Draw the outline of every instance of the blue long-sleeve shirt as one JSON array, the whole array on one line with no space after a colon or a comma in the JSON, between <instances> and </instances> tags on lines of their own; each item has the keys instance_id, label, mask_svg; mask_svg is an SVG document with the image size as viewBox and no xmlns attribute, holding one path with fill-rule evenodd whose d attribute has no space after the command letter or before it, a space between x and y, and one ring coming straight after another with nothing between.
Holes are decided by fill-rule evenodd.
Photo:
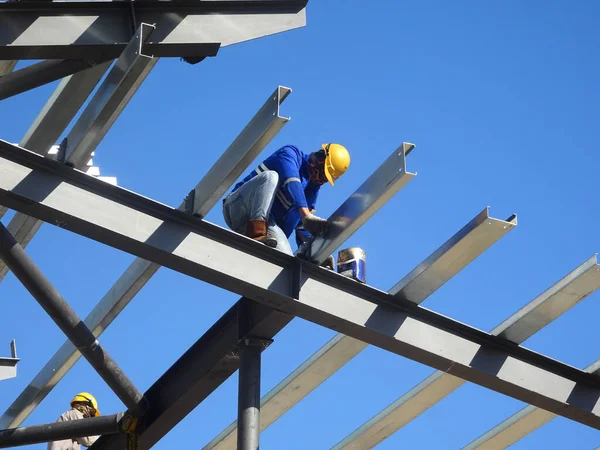
<instances>
[{"instance_id":1,"label":"blue long-sleeve shirt","mask_svg":"<svg viewBox=\"0 0 600 450\"><path fill-rule=\"evenodd\" d=\"M278 173L278 183L273 204L271 210L271 217L288 238L295 229L297 244L303 239L307 239L311 236L301 225L301 217L298 209L304 207L310 210L315 210L320 185L310 182L308 170L308 155L300 151L296 146L286 145L275 152L267 158L254 170L250 173L240 182L235 185L233 192L257 175L266 170L271 170Z\"/></svg>"}]
</instances>

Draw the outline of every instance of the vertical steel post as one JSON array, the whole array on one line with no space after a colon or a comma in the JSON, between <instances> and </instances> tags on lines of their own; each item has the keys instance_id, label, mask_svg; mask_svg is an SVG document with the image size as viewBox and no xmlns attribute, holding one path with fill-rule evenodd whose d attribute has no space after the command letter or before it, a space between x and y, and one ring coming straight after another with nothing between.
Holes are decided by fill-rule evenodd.
<instances>
[{"instance_id":1,"label":"vertical steel post","mask_svg":"<svg viewBox=\"0 0 600 450\"><path fill-rule=\"evenodd\" d=\"M33 296L107 384L123 402L134 416L141 416L147 408L147 401L112 358L99 343L91 331L78 316L39 269L1 222L0 225L0 257L24 286Z\"/></svg>"},{"instance_id":2,"label":"vertical steel post","mask_svg":"<svg viewBox=\"0 0 600 450\"><path fill-rule=\"evenodd\" d=\"M260 423L260 383L261 361L261 344L250 338L245 338L240 344L239 352L240 362L239 375L238 408L238 450L259 450Z\"/></svg>"},{"instance_id":3,"label":"vertical steel post","mask_svg":"<svg viewBox=\"0 0 600 450\"><path fill-rule=\"evenodd\" d=\"M259 450L260 423L260 392L261 370L261 353L266 343L264 339L249 337L241 339L239 347L239 356L240 360L239 373L238 402L238 423L237 450Z\"/></svg>"}]
</instances>

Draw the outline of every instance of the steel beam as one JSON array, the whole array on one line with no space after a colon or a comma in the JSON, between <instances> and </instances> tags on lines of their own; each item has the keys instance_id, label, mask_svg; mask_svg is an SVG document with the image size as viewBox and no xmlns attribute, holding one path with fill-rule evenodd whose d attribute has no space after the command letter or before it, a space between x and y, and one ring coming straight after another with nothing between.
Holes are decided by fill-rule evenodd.
<instances>
[{"instance_id":1,"label":"steel beam","mask_svg":"<svg viewBox=\"0 0 600 450\"><path fill-rule=\"evenodd\" d=\"M245 338L259 336L265 338L275 336L293 317L266 307L246 299L241 299L231 308L177 361L146 391L145 395L149 400L150 408L142 420L139 439L140 448L150 448L154 445L201 402L206 398L239 368L239 341ZM98 440L91 450L122 450L123 446L115 437L106 436Z\"/></svg>"},{"instance_id":2,"label":"steel beam","mask_svg":"<svg viewBox=\"0 0 600 450\"><path fill-rule=\"evenodd\" d=\"M117 61L61 145L58 157L60 161L79 169L83 169L90 159L92 154L127 104L158 60L142 53L143 44L155 27L142 23L121 56ZM42 222L18 213L9 224L8 228L22 246L26 247L41 226ZM0 264L0 282L8 271L5 264ZM39 153L47 152L51 144ZM100 70L104 73L105 67ZM77 108L82 105L78 103Z\"/></svg>"},{"instance_id":3,"label":"steel beam","mask_svg":"<svg viewBox=\"0 0 600 450\"><path fill-rule=\"evenodd\" d=\"M240 176L243 172L268 144L290 119L280 115L279 106L287 97L291 93L291 89L279 85L266 102L222 155L196 187L190 193L186 201L185 210L201 218L205 216Z\"/></svg>"},{"instance_id":4,"label":"steel beam","mask_svg":"<svg viewBox=\"0 0 600 450\"><path fill-rule=\"evenodd\" d=\"M414 144L404 142L357 190L354 194L335 211L330 218L331 228L327 237L317 237L311 243L305 256L320 264L328 257L359 228L370 217L412 179L417 174L406 171L406 154L414 148Z\"/></svg>"},{"instance_id":5,"label":"steel beam","mask_svg":"<svg viewBox=\"0 0 600 450\"><path fill-rule=\"evenodd\" d=\"M19 211L193 277L255 300L289 315L294 315L413 360L595 428L600 429L600 378L517 345L504 338L486 333L376 289L265 246L246 237L211 224L129 191L103 182L0 140L0 203Z\"/></svg>"},{"instance_id":6,"label":"steel beam","mask_svg":"<svg viewBox=\"0 0 600 450\"><path fill-rule=\"evenodd\" d=\"M516 413L463 448L465 450L475 450L473 449L486 450L505 449L552 420L557 416L551 412L536 407L532 405L529 405ZM584 369L585 371L600 376L600 359Z\"/></svg>"},{"instance_id":7,"label":"steel beam","mask_svg":"<svg viewBox=\"0 0 600 450\"><path fill-rule=\"evenodd\" d=\"M46 60L26 67L15 72L10 73L0 77L0 100L8 98L79 72L106 62L106 60L95 61L84 59L77 59L75 60Z\"/></svg>"},{"instance_id":8,"label":"steel beam","mask_svg":"<svg viewBox=\"0 0 600 450\"><path fill-rule=\"evenodd\" d=\"M232 185L243 169L238 162L243 160L248 166L290 119L280 116L280 105L290 93L291 89L279 86L258 111L242 131L192 192L198 192L196 199L192 204L188 198L178 209L199 216L205 216L219 199L210 193L220 190L224 192ZM14 427L20 425L79 359L80 354L68 340L48 362L28 386L10 406L0 419L0 427ZM105 330L156 272L160 266L138 257L102 298L84 321L97 338Z\"/></svg>"},{"instance_id":9,"label":"steel beam","mask_svg":"<svg viewBox=\"0 0 600 450\"><path fill-rule=\"evenodd\" d=\"M418 305L503 236L516 226L516 216L511 216L507 222L489 216L489 208L486 208L387 292L393 295ZM342 334L338 334L333 338L261 399L261 430L265 429L278 419L367 347L366 343ZM237 429L236 422L234 422L205 446L203 450L218 449L235 449Z\"/></svg>"},{"instance_id":10,"label":"steel beam","mask_svg":"<svg viewBox=\"0 0 600 450\"><path fill-rule=\"evenodd\" d=\"M71 439L82 437L115 434L121 432L119 423L124 413L119 414L68 421L18 428L0 430L0 448L5 448Z\"/></svg>"},{"instance_id":11,"label":"steel beam","mask_svg":"<svg viewBox=\"0 0 600 450\"><path fill-rule=\"evenodd\" d=\"M16 66L16 65L18 61L14 60L6 60L4 61L0 60L0 76L3 76L12 72Z\"/></svg>"},{"instance_id":12,"label":"steel beam","mask_svg":"<svg viewBox=\"0 0 600 450\"><path fill-rule=\"evenodd\" d=\"M145 400L142 395L101 345L75 312L62 297L4 226L0 222L0 257L20 281L68 338L73 343L101 377L135 416L141 415L146 407Z\"/></svg>"},{"instance_id":13,"label":"steel beam","mask_svg":"<svg viewBox=\"0 0 600 450\"><path fill-rule=\"evenodd\" d=\"M597 262L597 257L593 256L577 268L541 294L512 316L491 331L492 335L503 337L516 344L520 344L581 301L600 287L600 266ZM463 385L466 381L438 370L368 421L332 448L338 450L365 449L374 447Z\"/></svg>"},{"instance_id":14,"label":"steel beam","mask_svg":"<svg viewBox=\"0 0 600 450\"><path fill-rule=\"evenodd\" d=\"M62 157L59 151L59 158L67 164L80 169L90 160L91 155L147 76L158 60L145 53L144 44L155 29L152 25L142 23L129 43L86 108L61 145L63 153Z\"/></svg>"},{"instance_id":15,"label":"steel beam","mask_svg":"<svg viewBox=\"0 0 600 450\"><path fill-rule=\"evenodd\" d=\"M0 380L2 380L16 377L17 373L17 363L21 360L17 358L16 345L16 341L13 339L11 342L11 357L9 358L4 357L0 359Z\"/></svg>"},{"instance_id":16,"label":"steel beam","mask_svg":"<svg viewBox=\"0 0 600 450\"><path fill-rule=\"evenodd\" d=\"M48 151L57 140L77 113L81 106L110 66L110 62L106 62L95 67L73 75L62 80L32 124L19 144L22 147L39 154L46 155ZM8 230L13 234L22 246L26 247L39 228L42 222L22 214L17 213L7 226ZM0 260L0 282L4 279L8 271L6 265ZM0 205L0 219L8 209Z\"/></svg>"},{"instance_id":17,"label":"steel beam","mask_svg":"<svg viewBox=\"0 0 600 450\"><path fill-rule=\"evenodd\" d=\"M17 358L0 357L0 381L16 377L17 373L17 363L21 360Z\"/></svg>"},{"instance_id":18,"label":"steel beam","mask_svg":"<svg viewBox=\"0 0 600 450\"><path fill-rule=\"evenodd\" d=\"M132 5L128 2L57 2L45 4L20 2L12 4L0 3L0 59L37 59L114 58L121 53L132 36L130 7L138 23L142 22L155 24L157 28L146 48L154 56L200 57L205 56L217 46L222 47L302 27L306 24L305 10L306 0L266 1L179 1L165 2L137 2Z\"/></svg>"}]
</instances>

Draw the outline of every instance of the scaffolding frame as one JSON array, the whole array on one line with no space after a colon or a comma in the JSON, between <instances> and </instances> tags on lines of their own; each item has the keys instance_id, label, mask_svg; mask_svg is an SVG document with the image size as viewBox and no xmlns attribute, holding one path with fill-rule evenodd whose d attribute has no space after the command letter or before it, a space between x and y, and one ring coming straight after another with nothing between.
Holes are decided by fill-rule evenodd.
<instances>
[{"instance_id":1,"label":"scaffolding frame","mask_svg":"<svg viewBox=\"0 0 600 450\"><path fill-rule=\"evenodd\" d=\"M467 326L419 305L517 225L516 214L503 221L490 217L487 207L386 293L318 266L417 175L406 170L406 158L415 146L405 141L331 216L332 234L312 240L301 257L289 256L205 221L204 217L290 119L280 115L280 106L292 89L279 86L177 210L84 173L98 145L161 57L180 57L192 63L216 56L220 47L305 26L305 0L202 1L174 0L160 2L9 2L0 4L0 98L6 98L64 77L18 146L0 139L0 219L9 208L18 212L7 227L0 226L0 282L11 268L69 338L29 386L0 418L0 446L22 441L37 442L95 432L105 433L92 449L150 448L239 368L238 419L204 448L258 449L261 432L370 344L439 370L333 448L371 448L468 381L531 404L526 408L470 444L465 448L498 448L513 442L559 415L600 430L600 383L598 361L582 371L523 347L521 343L600 287L599 267L595 255L489 333ZM137 391L96 340L162 265L243 296L178 360L143 395ZM23 250L44 221L138 256L83 322L76 316ZM51 425L17 428L83 354L119 395L128 412L51 431ZM261 400L260 393L261 353L295 316L340 332ZM101 79L105 79L56 152L49 152ZM47 60L13 72L18 59L43 59Z\"/></svg>"}]
</instances>

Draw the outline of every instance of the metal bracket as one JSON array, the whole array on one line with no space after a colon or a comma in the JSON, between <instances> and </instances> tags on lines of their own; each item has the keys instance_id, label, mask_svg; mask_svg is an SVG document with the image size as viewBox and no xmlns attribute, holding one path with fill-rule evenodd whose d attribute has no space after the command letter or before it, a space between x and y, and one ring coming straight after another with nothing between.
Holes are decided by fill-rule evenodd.
<instances>
[{"instance_id":1,"label":"metal bracket","mask_svg":"<svg viewBox=\"0 0 600 450\"><path fill-rule=\"evenodd\" d=\"M63 164L65 163L67 150L68 140L67 136L61 142L58 147L58 152L56 155L56 161L57 161Z\"/></svg>"},{"instance_id":2,"label":"metal bracket","mask_svg":"<svg viewBox=\"0 0 600 450\"><path fill-rule=\"evenodd\" d=\"M192 189L187 195L184 200L184 208L185 213L194 215L195 194L195 189Z\"/></svg>"},{"instance_id":3,"label":"metal bracket","mask_svg":"<svg viewBox=\"0 0 600 450\"><path fill-rule=\"evenodd\" d=\"M264 338L252 336L248 336L239 340L238 346L254 346L261 347L263 351L270 346L274 342L273 339L268 338Z\"/></svg>"},{"instance_id":4,"label":"metal bracket","mask_svg":"<svg viewBox=\"0 0 600 450\"><path fill-rule=\"evenodd\" d=\"M152 55L147 55L143 53L143 49L145 42L148 38L151 33L156 29L156 24L150 24L142 22L139 27L140 33L139 40L138 55L146 57L151 59L155 57Z\"/></svg>"}]
</instances>

